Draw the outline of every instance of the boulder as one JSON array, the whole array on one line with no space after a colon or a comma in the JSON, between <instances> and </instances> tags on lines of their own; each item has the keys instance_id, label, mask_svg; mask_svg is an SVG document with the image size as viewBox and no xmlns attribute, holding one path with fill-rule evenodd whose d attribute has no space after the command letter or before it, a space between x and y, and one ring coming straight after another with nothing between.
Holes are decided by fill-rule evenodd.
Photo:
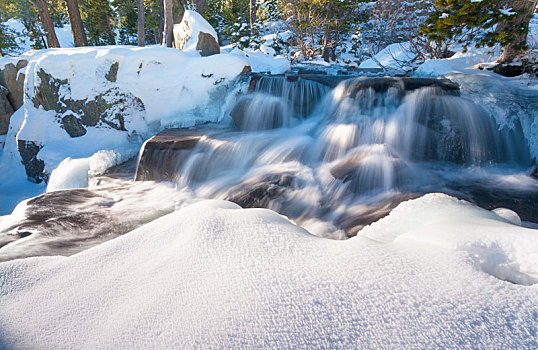
<instances>
[{"instance_id":1,"label":"boulder","mask_svg":"<svg viewBox=\"0 0 538 350\"><path fill-rule=\"evenodd\" d=\"M201 56L205 57L217 54L220 54L220 47L215 39L211 34L201 32L199 33L198 42L196 47L196 51L197 50L201 51Z\"/></svg>"},{"instance_id":2,"label":"boulder","mask_svg":"<svg viewBox=\"0 0 538 350\"><path fill-rule=\"evenodd\" d=\"M184 151L190 150L196 146L204 134L188 129L168 129L161 132L150 139L143 146L136 171L135 180L171 180L175 174L185 155Z\"/></svg>"},{"instance_id":3,"label":"boulder","mask_svg":"<svg viewBox=\"0 0 538 350\"><path fill-rule=\"evenodd\" d=\"M19 60L16 64L10 63L6 64L3 69L0 69L0 84L8 89L9 93L7 96L14 110L16 110L21 107L23 103L24 91L24 74L22 74L22 77L18 76L19 70L25 67L29 62L25 60Z\"/></svg>"},{"instance_id":4,"label":"boulder","mask_svg":"<svg viewBox=\"0 0 538 350\"><path fill-rule=\"evenodd\" d=\"M12 106L7 97L9 92L4 86L0 86L0 135L6 134L8 130L10 117L14 113Z\"/></svg>"},{"instance_id":5,"label":"boulder","mask_svg":"<svg viewBox=\"0 0 538 350\"><path fill-rule=\"evenodd\" d=\"M199 14L194 11L188 10L184 13L183 19L180 24L174 25L173 31L175 47L182 50L200 50L202 56L208 56L220 53L220 47L218 43L218 37L216 32L212 26Z\"/></svg>"},{"instance_id":6,"label":"boulder","mask_svg":"<svg viewBox=\"0 0 538 350\"><path fill-rule=\"evenodd\" d=\"M125 131L125 120L133 110L143 112L145 108L141 100L133 95L125 92L116 87L112 87L92 99L78 100L71 99L60 96L60 88L71 88L67 80L57 79L42 69L36 72L40 79L40 84L36 87L35 96L32 101L35 108L42 107L45 111L54 110L58 115L62 115L68 111L74 111L80 118L71 115L61 120L63 128L68 132L71 137L77 137L85 134L84 126L88 126L93 127L101 125L105 125L117 130ZM117 63L113 63L107 76L107 80L114 79L117 72Z\"/></svg>"},{"instance_id":7,"label":"boulder","mask_svg":"<svg viewBox=\"0 0 538 350\"><path fill-rule=\"evenodd\" d=\"M18 140L17 141L18 150L20 154L22 159L22 163L25 167L27 177L30 181L38 183L48 180L48 176L44 173L45 164L43 160L37 158L37 156L42 147L42 146L32 141Z\"/></svg>"}]
</instances>

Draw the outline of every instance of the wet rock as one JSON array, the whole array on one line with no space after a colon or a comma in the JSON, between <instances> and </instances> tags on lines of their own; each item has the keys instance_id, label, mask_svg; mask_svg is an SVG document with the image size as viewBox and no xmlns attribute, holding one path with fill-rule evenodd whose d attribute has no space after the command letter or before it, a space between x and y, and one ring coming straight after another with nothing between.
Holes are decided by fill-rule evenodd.
<instances>
[{"instance_id":1,"label":"wet rock","mask_svg":"<svg viewBox=\"0 0 538 350\"><path fill-rule=\"evenodd\" d=\"M188 129L169 129L161 132L147 141L143 147L137 168L135 178L137 181L144 180L171 180L175 174L182 161L188 154L189 150L195 147L204 134Z\"/></svg>"},{"instance_id":2,"label":"wet rock","mask_svg":"<svg viewBox=\"0 0 538 350\"><path fill-rule=\"evenodd\" d=\"M442 90L452 92L459 92L459 86L455 83L447 79L421 78L403 77L399 78L391 77L376 77L372 78L355 78L346 80L347 87L346 89L350 97L354 98L360 90L372 89L377 93L382 93L386 92L391 88L396 88L403 92L407 92L426 87L436 87Z\"/></svg>"},{"instance_id":3,"label":"wet rock","mask_svg":"<svg viewBox=\"0 0 538 350\"><path fill-rule=\"evenodd\" d=\"M220 47L218 43L214 37L210 34L201 32L200 31L197 44L196 49L201 51L201 56L205 57L217 54L220 54Z\"/></svg>"},{"instance_id":4,"label":"wet rock","mask_svg":"<svg viewBox=\"0 0 538 350\"><path fill-rule=\"evenodd\" d=\"M492 210L498 208L506 208L512 210L518 214L521 220L538 223L538 190L522 190L508 189L497 187L493 183L475 181L475 182L470 181L464 184L462 183L453 183L448 185L449 188L456 192L448 191L447 194L466 200L483 208L488 210Z\"/></svg>"},{"instance_id":5,"label":"wet rock","mask_svg":"<svg viewBox=\"0 0 538 350\"><path fill-rule=\"evenodd\" d=\"M536 166L531 170L530 175L531 177L537 180L538 180L538 166Z\"/></svg>"},{"instance_id":6,"label":"wet rock","mask_svg":"<svg viewBox=\"0 0 538 350\"><path fill-rule=\"evenodd\" d=\"M71 137L79 137L85 135L87 131L86 130L82 124L80 120L73 115L67 115L62 118L62 126Z\"/></svg>"},{"instance_id":7,"label":"wet rock","mask_svg":"<svg viewBox=\"0 0 538 350\"><path fill-rule=\"evenodd\" d=\"M43 160L37 158L37 154L38 154L42 147L42 146L32 141L17 140L18 150L20 155L22 159L22 163L25 167L26 173L29 180L33 182L39 183L43 181L48 179L48 175L44 172L45 164Z\"/></svg>"},{"instance_id":8,"label":"wet rock","mask_svg":"<svg viewBox=\"0 0 538 350\"><path fill-rule=\"evenodd\" d=\"M366 226L381 219L386 216L396 207L402 202L420 197L423 194L407 193L403 193L401 194L397 194L376 203L369 204L367 203L350 207L335 220L335 225L344 231L348 237L355 237L359 231Z\"/></svg>"},{"instance_id":9,"label":"wet rock","mask_svg":"<svg viewBox=\"0 0 538 350\"><path fill-rule=\"evenodd\" d=\"M239 205L243 208L268 208L271 200L281 197L285 191L293 187L293 181L295 177L293 174L286 173L282 174L278 174L270 175L253 183L252 182L241 184L233 188L230 192L231 194L226 199Z\"/></svg>"}]
</instances>

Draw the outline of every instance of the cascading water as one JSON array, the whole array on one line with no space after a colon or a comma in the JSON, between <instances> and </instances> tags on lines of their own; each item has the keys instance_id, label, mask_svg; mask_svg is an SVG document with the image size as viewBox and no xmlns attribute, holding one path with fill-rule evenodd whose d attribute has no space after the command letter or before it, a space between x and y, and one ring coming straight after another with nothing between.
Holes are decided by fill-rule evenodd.
<instances>
[{"instance_id":1,"label":"cascading water","mask_svg":"<svg viewBox=\"0 0 538 350\"><path fill-rule=\"evenodd\" d=\"M223 132L219 130L198 130L203 136L189 152L173 179L179 188L189 188L195 197L228 199L246 207L267 207L286 215L300 224L314 220L322 221L326 230L323 235L344 231L348 235L354 234L364 225L351 217L374 216L377 209L382 208L376 215L382 215L401 200L423 192L421 187L430 185L441 191L450 178L448 174L460 171L462 167L475 167L506 163L523 166L530 165L529 153L520 129L509 131L499 131L491 117L480 107L454 92L431 86L406 91L401 83L371 86L360 79L351 79L342 83L327 96L305 121L294 123L275 123L277 113L272 96L255 93L240 99L233 112L235 120L245 120L258 127L239 127L247 132ZM153 167L159 168L159 164L154 162Z\"/></svg>"},{"instance_id":2,"label":"cascading water","mask_svg":"<svg viewBox=\"0 0 538 350\"><path fill-rule=\"evenodd\" d=\"M521 127L499 130L493 118L479 106L458 94L454 87L443 81L384 78L345 80L332 90L327 85L301 78L290 81L285 77L261 77L253 91L239 98L230 113L235 125L213 125L189 130L183 129L165 131L147 142L141 151L136 170L136 183L123 183L112 188L90 188L89 192L111 195L110 206L130 213L131 207L125 204L146 201L143 207L151 208L152 193L158 193L159 201L168 203L159 213L170 212L199 199L211 198L231 200L245 207L266 207L283 214L317 235L339 239L355 235L361 228L385 215L401 201L429 192L444 192L473 201L484 206L517 205L519 200L526 212L518 212L526 220L536 220L536 203L531 199L538 194L538 183L523 173L531 162L528 148ZM79 230L85 247L108 239L86 228ZM27 217L22 223L13 223L4 231L18 236L29 230ZM108 235L121 234L128 228L119 220L110 218ZM151 220L159 214L151 209L138 223ZM79 199L84 203L109 203L92 195L90 200ZM81 209L78 201L75 209L85 213L91 212L91 204ZM155 190L161 185L152 180L166 180L166 190ZM80 225L75 219L62 221L60 225ZM44 227L32 221L31 230L37 232ZM69 254L76 250L72 244L62 253ZM31 256L36 254L17 251L13 255ZM77 193L66 191L65 196Z\"/></svg>"}]
</instances>

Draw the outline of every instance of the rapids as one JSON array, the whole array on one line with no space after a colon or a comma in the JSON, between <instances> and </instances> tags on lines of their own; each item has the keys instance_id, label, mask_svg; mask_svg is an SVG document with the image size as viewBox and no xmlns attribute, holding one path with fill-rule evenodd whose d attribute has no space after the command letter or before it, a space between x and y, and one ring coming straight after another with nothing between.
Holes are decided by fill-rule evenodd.
<instances>
[{"instance_id":1,"label":"rapids","mask_svg":"<svg viewBox=\"0 0 538 350\"><path fill-rule=\"evenodd\" d=\"M334 88L318 79L260 77L249 93L241 95L229 113L230 117L215 125L165 131L144 143L137 161L112 170L108 175L93 179L89 188L48 193L19 205L12 216L0 223L0 260L37 255L69 255L125 233L140 225L201 199L213 198L230 200L244 207L266 207L286 216L315 235L336 239L344 239L355 235L366 225L386 215L402 201L431 192L444 192L473 202L488 209L503 207L514 209L525 221L538 221L537 210L538 182L527 174L532 161L521 125L517 122L513 128L499 128L492 114L463 95L450 82L430 79L362 78L345 79Z\"/></svg>"}]
</instances>

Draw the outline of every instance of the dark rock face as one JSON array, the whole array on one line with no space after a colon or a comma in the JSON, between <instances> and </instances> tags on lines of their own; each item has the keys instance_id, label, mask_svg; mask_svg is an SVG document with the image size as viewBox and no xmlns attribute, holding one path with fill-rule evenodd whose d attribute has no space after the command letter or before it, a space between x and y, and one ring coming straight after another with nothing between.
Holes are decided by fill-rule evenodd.
<instances>
[{"instance_id":1,"label":"dark rock face","mask_svg":"<svg viewBox=\"0 0 538 350\"><path fill-rule=\"evenodd\" d=\"M197 50L201 50L201 56L205 57L217 54L220 54L220 47L218 43L214 37L210 34L202 32L199 33L198 42L196 48Z\"/></svg>"},{"instance_id":2,"label":"dark rock face","mask_svg":"<svg viewBox=\"0 0 538 350\"><path fill-rule=\"evenodd\" d=\"M126 93L112 84L110 88L92 99L76 100L64 97L60 89L71 89L67 79L57 79L42 69L37 72L39 80L39 85L35 87L35 96L32 100L34 107L56 112L57 121L70 137L80 137L86 134L87 127L110 128L126 132L125 120L134 112L143 112L146 108L141 100L130 93ZM19 144L19 148L28 177L36 181L48 178L43 173L44 165L42 161L34 157L36 153L30 158L27 147ZM116 81L119 65L116 61L111 66L105 78L111 82ZM23 141L30 144L30 141Z\"/></svg>"},{"instance_id":3,"label":"dark rock face","mask_svg":"<svg viewBox=\"0 0 538 350\"><path fill-rule=\"evenodd\" d=\"M18 140L18 150L20 154L22 159L22 163L25 167L26 173L29 180L38 183L48 180L48 176L45 174L44 169L45 165L43 161L37 158L37 154L38 154L42 147L42 146L30 141Z\"/></svg>"},{"instance_id":4,"label":"dark rock face","mask_svg":"<svg viewBox=\"0 0 538 350\"><path fill-rule=\"evenodd\" d=\"M119 62L114 62L111 66L109 71L105 76L106 79L111 82L116 82L117 80L117 75L119 67Z\"/></svg>"},{"instance_id":5,"label":"dark rock face","mask_svg":"<svg viewBox=\"0 0 538 350\"><path fill-rule=\"evenodd\" d=\"M10 118L14 111L10 102L9 101L7 96L9 92L7 89L0 85L0 135L6 134L8 129L9 125Z\"/></svg>"},{"instance_id":6,"label":"dark rock face","mask_svg":"<svg viewBox=\"0 0 538 350\"><path fill-rule=\"evenodd\" d=\"M67 132L71 137L79 137L85 135L87 131L86 130L79 119L72 115L68 115L62 118L62 126Z\"/></svg>"},{"instance_id":7,"label":"dark rock face","mask_svg":"<svg viewBox=\"0 0 538 350\"><path fill-rule=\"evenodd\" d=\"M76 123L73 118L69 118L67 122L69 126L64 125L64 129L73 137L81 136L82 129L78 126L76 127L77 131L70 127L76 124L93 127L101 125L110 127L119 130L125 131L125 118L128 117L126 108L128 106L142 112L145 108L141 100L133 95L122 91L115 87L113 87L92 99L79 100L65 99L59 95L60 88L66 85L69 89L68 81L54 78L49 74L42 70L37 73L41 81L40 85L37 87L35 97L33 101L35 108L41 106L46 110L53 110L59 114L63 114L68 111L72 111L81 116ZM111 79L115 79L115 74L113 74L115 63L107 75Z\"/></svg>"},{"instance_id":8,"label":"dark rock face","mask_svg":"<svg viewBox=\"0 0 538 350\"><path fill-rule=\"evenodd\" d=\"M14 110L16 110L22 106L23 102L24 92L23 88L24 79L24 75L18 77L18 73L20 69L24 68L29 62L25 60L19 60L16 65L10 63L4 66L4 68L0 70L0 84L8 89L8 98Z\"/></svg>"},{"instance_id":9,"label":"dark rock face","mask_svg":"<svg viewBox=\"0 0 538 350\"><path fill-rule=\"evenodd\" d=\"M19 60L16 64L10 63L4 66L0 71L0 135L6 134L8 129L11 115L22 106L24 94L24 83L25 75L18 72L28 64L28 61L24 60Z\"/></svg>"}]
</instances>

